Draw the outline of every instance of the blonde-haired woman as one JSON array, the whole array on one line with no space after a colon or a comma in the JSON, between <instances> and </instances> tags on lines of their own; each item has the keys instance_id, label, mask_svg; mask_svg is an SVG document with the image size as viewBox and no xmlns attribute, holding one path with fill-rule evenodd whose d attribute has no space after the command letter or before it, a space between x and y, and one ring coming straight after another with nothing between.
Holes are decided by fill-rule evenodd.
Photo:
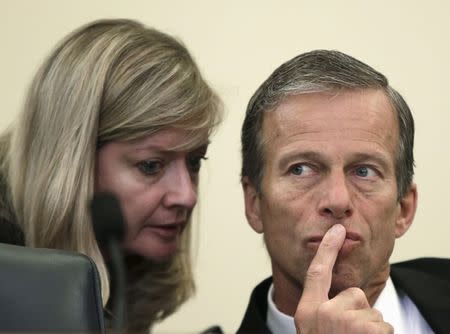
<instances>
[{"instance_id":1,"label":"blonde-haired woman","mask_svg":"<svg viewBox=\"0 0 450 334\"><path fill-rule=\"evenodd\" d=\"M96 191L112 191L119 198L127 224L127 233L123 246L126 253L128 326L128 333L147 332L153 323L169 315L193 293L194 287L190 264L190 216L197 199L198 172L209 141L209 136L221 117L219 100L204 80L186 48L172 37L131 20L100 20L79 28L61 42L40 68L31 85L23 111L14 126L1 137L2 170L0 184L3 188L0 214L2 229L9 231L12 238L28 246L65 249L84 253L94 260L100 273L104 303L110 299L108 269L94 236L88 209L89 201Z\"/></svg>"}]
</instances>

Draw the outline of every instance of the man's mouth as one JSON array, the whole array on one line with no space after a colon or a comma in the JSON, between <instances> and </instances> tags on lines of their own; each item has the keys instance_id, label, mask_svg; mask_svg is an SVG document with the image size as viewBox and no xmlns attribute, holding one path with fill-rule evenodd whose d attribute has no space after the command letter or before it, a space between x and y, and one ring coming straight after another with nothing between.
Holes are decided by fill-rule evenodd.
<instances>
[{"instance_id":1,"label":"man's mouth","mask_svg":"<svg viewBox=\"0 0 450 334\"><path fill-rule=\"evenodd\" d=\"M347 232L346 237L342 246L339 252L339 256L345 256L347 255L362 243L362 237L357 233L351 232ZM323 239L323 235L319 235L321 236L313 236L307 239L307 247L315 251L317 251L318 248Z\"/></svg>"}]
</instances>

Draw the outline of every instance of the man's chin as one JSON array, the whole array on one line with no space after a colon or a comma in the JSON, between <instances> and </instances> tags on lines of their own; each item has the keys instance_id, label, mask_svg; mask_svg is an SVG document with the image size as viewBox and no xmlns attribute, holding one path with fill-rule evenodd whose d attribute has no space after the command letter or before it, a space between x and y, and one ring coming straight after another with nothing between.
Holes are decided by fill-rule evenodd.
<instances>
[{"instance_id":1,"label":"man's chin","mask_svg":"<svg viewBox=\"0 0 450 334\"><path fill-rule=\"evenodd\" d=\"M360 288L361 284L360 280L358 276L355 272L349 270L345 271L341 271L337 272L333 272L332 280L329 295L330 299L335 296L341 292L349 288L356 287Z\"/></svg>"}]
</instances>

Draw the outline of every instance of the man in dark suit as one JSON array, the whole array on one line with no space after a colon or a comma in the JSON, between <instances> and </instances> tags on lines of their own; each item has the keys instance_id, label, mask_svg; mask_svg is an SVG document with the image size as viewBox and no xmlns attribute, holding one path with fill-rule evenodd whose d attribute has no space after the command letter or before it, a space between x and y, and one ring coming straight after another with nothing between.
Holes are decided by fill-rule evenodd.
<instances>
[{"instance_id":1,"label":"man in dark suit","mask_svg":"<svg viewBox=\"0 0 450 334\"><path fill-rule=\"evenodd\" d=\"M414 123L409 107L399 93L390 86L385 76L358 60L337 51L317 50L297 56L279 67L259 88L250 100L242 130L242 182L247 220L252 228L263 235L271 259L273 276L256 287L238 333L394 333L443 333L450 328L450 261L442 259L423 259L390 265L389 260L396 239L402 236L412 224L417 204L417 190L413 180L413 157Z\"/></svg>"}]
</instances>

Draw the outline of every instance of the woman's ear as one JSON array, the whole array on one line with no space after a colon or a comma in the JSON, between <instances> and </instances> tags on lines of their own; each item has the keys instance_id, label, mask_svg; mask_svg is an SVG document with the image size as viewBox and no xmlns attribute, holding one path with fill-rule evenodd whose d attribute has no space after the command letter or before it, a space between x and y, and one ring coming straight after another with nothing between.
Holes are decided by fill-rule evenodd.
<instances>
[{"instance_id":1,"label":"woman's ear","mask_svg":"<svg viewBox=\"0 0 450 334\"><path fill-rule=\"evenodd\" d=\"M416 212L417 204L417 197L418 197L416 184L412 183L409 189L403 197L399 201L400 210L399 214L397 218L395 229L395 233L396 239L400 237L408 230L412 223Z\"/></svg>"},{"instance_id":2,"label":"woman's ear","mask_svg":"<svg viewBox=\"0 0 450 334\"><path fill-rule=\"evenodd\" d=\"M242 178L241 183L243 188L245 205L245 212L247 220L250 226L258 233L263 233L263 225L260 216L260 199L259 194L255 187L252 183L247 176Z\"/></svg>"}]
</instances>

